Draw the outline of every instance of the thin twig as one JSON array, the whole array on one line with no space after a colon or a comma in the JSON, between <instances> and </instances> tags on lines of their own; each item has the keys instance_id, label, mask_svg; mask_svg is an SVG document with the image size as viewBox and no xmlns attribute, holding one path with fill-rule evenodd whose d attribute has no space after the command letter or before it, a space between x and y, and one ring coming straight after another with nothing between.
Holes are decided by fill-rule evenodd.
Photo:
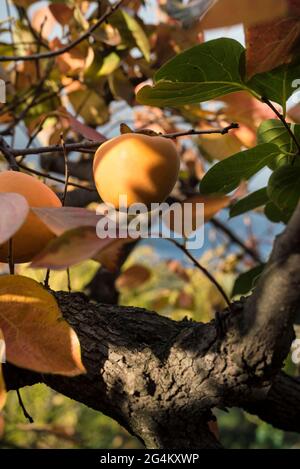
<instances>
[{"instance_id":1,"label":"thin twig","mask_svg":"<svg viewBox=\"0 0 300 469\"><path fill-rule=\"evenodd\" d=\"M24 416L30 423L34 423L34 421L33 419L26 409L21 396L20 391L18 388L16 391L17 393L19 404L23 412Z\"/></svg>"},{"instance_id":2,"label":"thin twig","mask_svg":"<svg viewBox=\"0 0 300 469\"><path fill-rule=\"evenodd\" d=\"M9 250L8 255L8 259L10 275L14 275L15 271L14 259L13 252L13 238L10 238L9 241L9 247L8 245Z\"/></svg>"},{"instance_id":3,"label":"thin twig","mask_svg":"<svg viewBox=\"0 0 300 469\"><path fill-rule=\"evenodd\" d=\"M240 128L238 123L231 123L231 124L225 127L220 129L208 130L197 130L191 129L187 131L165 134L157 134L165 138L171 138L171 139L180 137L198 135L220 134L223 135L227 134L230 130L236 129Z\"/></svg>"},{"instance_id":4,"label":"thin twig","mask_svg":"<svg viewBox=\"0 0 300 469\"><path fill-rule=\"evenodd\" d=\"M70 268L68 268L66 269L67 273L67 282L68 292L70 293L72 291L71 282Z\"/></svg>"},{"instance_id":5,"label":"thin twig","mask_svg":"<svg viewBox=\"0 0 300 469\"><path fill-rule=\"evenodd\" d=\"M64 174L65 178L64 189L62 199L62 207L63 205L64 207L68 189L69 177L69 175L68 158L63 135L62 133L60 136L62 148L63 149L64 161Z\"/></svg>"},{"instance_id":6,"label":"thin twig","mask_svg":"<svg viewBox=\"0 0 300 469\"><path fill-rule=\"evenodd\" d=\"M175 239L169 238L168 240L177 246L192 262L215 286L224 299L229 308L231 308L231 303L229 298L222 287L208 270L199 263L186 248L185 246L181 244L177 241Z\"/></svg>"},{"instance_id":7,"label":"thin twig","mask_svg":"<svg viewBox=\"0 0 300 469\"><path fill-rule=\"evenodd\" d=\"M49 153L59 152L62 153L64 148L59 144L55 144L57 145L53 145L42 147L31 148L19 149L11 149L11 153L15 156L18 156ZM65 147L68 152L73 151L83 152L96 149L106 140L95 141L84 140L78 143L65 144Z\"/></svg>"},{"instance_id":8,"label":"thin twig","mask_svg":"<svg viewBox=\"0 0 300 469\"><path fill-rule=\"evenodd\" d=\"M56 177L42 172L29 167L21 163L19 163L19 167L38 176L53 180L60 183L65 185L65 180ZM73 182L69 182L68 185L93 192L94 191L96 191L96 188L88 186L81 185Z\"/></svg>"},{"instance_id":9,"label":"thin twig","mask_svg":"<svg viewBox=\"0 0 300 469\"><path fill-rule=\"evenodd\" d=\"M97 22L90 27L86 32L74 40L62 47L53 51L22 56L0 56L0 62L19 61L26 61L47 59L51 58L56 57L69 51L75 47L83 41L91 36L93 32L113 14L120 6L124 0L119 0L116 4L106 9L103 15L99 18Z\"/></svg>"},{"instance_id":10,"label":"thin twig","mask_svg":"<svg viewBox=\"0 0 300 469\"><path fill-rule=\"evenodd\" d=\"M215 228L224 232L230 240L242 248L254 261L259 263L262 264L263 262L258 253L245 244L231 229L226 226L219 220L215 218L214 218L210 220L210 222Z\"/></svg>"},{"instance_id":11,"label":"thin twig","mask_svg":"<svg viewBox=\"0 0 300 469\"><path fill-rule=\"evenodd\" d=\"M46 271L46 273L44 281L44 286L45 288L49 288L49 281L50 275L50 271L49 267Z\"/></svg>"},{"instance_id":12,"label":"thin twig","mask_svg":"<svg viewBox=\"0 0 300 469\"><path fill-rule=\"evenodd\" d=\"M10 168L15 171L19 171L19 168L16 160L12 150L3 137L0 137L0 150L7 161Z\"/></svg>"}]
</instances>

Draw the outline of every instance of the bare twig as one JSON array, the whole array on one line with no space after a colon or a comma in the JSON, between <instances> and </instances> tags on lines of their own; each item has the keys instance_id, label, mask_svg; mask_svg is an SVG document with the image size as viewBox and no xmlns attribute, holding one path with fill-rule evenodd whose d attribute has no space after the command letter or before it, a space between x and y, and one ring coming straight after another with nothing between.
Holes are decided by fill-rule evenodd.
<instances>
[{"instance_id":1,"label":"bare twig","mask_svg":"<svg viewBox=\"0 0 300 469\"><path fill-rule=\"evenodd\" d=\"M9 165L10 168L15 171L19 171L19 169L15 156L12 151L12 150L3 137L0 137L0 150L7 161Z\"/></svg>"},{"instance_id":2,"label":"bare twig","mask_svg":"<svg viewBox=\"0 0 300 469\"><path fill-rule=\"evenodd\" d=\"M63 134L60 135L60 136L62 148L63 149L64 161L64 172L65 177L64 190L62 198L62 203L63 207L65 205L65 201L68 189L69 178L69 174L68 159L67 153L64 140Z\"/></svg>"},{"instance_id":3,"label":"bare twig","mask_svg":"<svg viewBox=\"0 0 300 469\"><path fill-rule=\"evenodd\" d=\"M180 137L198 135L220 134L223 135L227 134L231 130L239 128L239 124L237 123L231 123L231 124L225 127L220 129L208 130L197 130L191 129L187 131L165 134L158 134L166 138L171 138L171 139Z\"/></svg>"},{"instance_id":4,"label":"bare twig","mask_svg":"<svg viewBox=\"0 0 300 469\"><path fill-rule=\"evenodd\" d=\"M42 147L31 148L17 149L11 149L11 153L15 156L31 155L36 154L53 153L58 152L63 153L63 147L59 144L55 144L57 145L53 145ZM98 148L105 140L98 141L94 141L84 140L78 143L66 144L65 143L65 147L68 152L72 151L85 152L89 153L90 151Z\"/></svg>"},{"instance_id":5,"label":"bare twig","mask_svg":"<svg viewBox=\"0 0 300 469\"><path fill-rule=\"evenodd\" d=\"M21 396L20 391L18 388L16 391L17 393L19 404L23 412L25 418L31 423L35 422L34 421L33 419L26 409Z\"/></svg>"},{"instance_id":6,"label":"bare twig","mask_svg":"<svg viewBox=\"0 0 300 469\"><path fill-rule=\"evenodd\" d=\"M214 218L210 220L210 223L217 229L224 232L225 235L234 243L241 247L245 252L247 254L256 262L262 264L263 262L258 253L245 244L234 232L219 220L215 218Z\"/></svg>"},{"instance_id":7,"label":"bare twig","mask_svg":"<svg viewBox=\"0 0 300 469\"><path fill-rule=\"evenodd\" d=\"M65 184L65 180L56 177L42 172L29 167L21 163L19 163L19 167L38 176L39 176L53 180L62 184ZM69 182L68 185L82 189L84 189L90 191L96 191L96 188L89 186L84 186L73 182Z\"/></svg>"},{"instance_id":8,"label":"bare twig","mask_svg":"<svg viewBox=\"0 0 300 469\"><path fill-rule=\"evenodd\" d=\"M53 51L22 56L0 56L0 62L21 61L39 60L52 58L60 55L69 51L86 39L103 23L120 7L124 0L119 0L116 4L106 9L103 15L99 18L97 22L90 27L86 32L74 40L62 47Z\"/></svg>"},{"instance_id":9,"label":"bare twig","mask_svg":"<svg viewBox=\"0 0 300 469\"><path fill-rule=\"evenodd\" d=\"M186 248L185 246L181 244L177 241L175 239L169 238L168 240L170 241L180 249L192 262L195 266L197 268L213 283L221 295L224 299L229 308L231 309L231 303L229 298L222 287L208 270L199 263Z\"/></svg>"}]
</instances>

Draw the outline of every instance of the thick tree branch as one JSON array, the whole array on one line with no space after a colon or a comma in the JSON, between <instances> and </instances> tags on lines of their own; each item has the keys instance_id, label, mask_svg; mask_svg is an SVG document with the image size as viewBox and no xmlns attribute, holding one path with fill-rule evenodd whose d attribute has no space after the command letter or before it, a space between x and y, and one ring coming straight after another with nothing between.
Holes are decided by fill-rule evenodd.
<instances>
[{"instance_id":1,"label":"thick tree branch","mask_svg":"<svg viewBox=\"0 0 300 469\"><path fill-rule=\"evenodd\" d=\"M292 412L293 401L298 402L299 384L294 379L278 377L284 359L288 353L293 336L292 322L299 303L300 261L299 257L300 205L284 232L276 241L270 261L253 294L247 299L232 304L230 309L220 314L220 320L205 324L185 320L177 322L142 309L89 302L82 294L59 292L55 294L63 315L77 333L81 344L83 360L88 374L73 378L37 374L7 365L4 370L8 390L40 381L65 394L111 416L142 440L148 448L216 448L221 446L208 428L207 422L212 418L211 411L215 408L238 406L256 414L281 428L298 430L296 422L289 424L281 409L284 400L288 414Z\"/></svg>"},{"instance_id":2,"label":"thick tree branch","mask_svg":"<svg viewBox=\"0 0 300 469\"><path fill-rule=\"evenodd\" d=\"M261 419L277 428L287 431L300 433L300 378L291 377L282 372L277 375L266 399L244 406L245 410L260 417Z\"/></svg>"}]
</instances>

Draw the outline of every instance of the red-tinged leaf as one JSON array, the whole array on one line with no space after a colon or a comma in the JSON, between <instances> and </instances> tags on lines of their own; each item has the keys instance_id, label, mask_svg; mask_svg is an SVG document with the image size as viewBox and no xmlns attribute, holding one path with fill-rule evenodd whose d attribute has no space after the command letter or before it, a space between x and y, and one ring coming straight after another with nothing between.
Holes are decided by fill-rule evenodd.
<instances>
[{"instance_id":1,"label":"red-tinged leaf","mask_svg":"<svg viewBox=\"0 0 300 469\"><path fill-rule=\"evenodd\" d=\"M66 110L62 108L58 112L59 116L60 115L68 121L69 125L73 130L89 140L102 142L107 140L105 136L96 130L91 127L88 126L79 121L78 119L73 116Z\"/></svg>"},{"instance_id":2,"label":"red-tinged leaf","mask_svg":"<svg viewBox=\"0 0 300 469\"><path fill-rule=\"evenodd\" d=\"M170 272L171 272L178 276L179 278L185 282L189 282L190 281L190 277L187 271L178 260L173 259L168 261L167 262L167 266Z\"/></svg>"},{"instance_id":3,"label":"red-tinged leaf","mask_svg":"<svg viewBox=\"0 0 300 469\"><path fill-rule=\"evenodd\" d=\"M116 281L116 286L118 290L125 289L129 290L131 289L135 289L139 287L149 280L151 276L151 272L148 268L144 266L139 264L135 264L123 271Z\"/></svg>"},{"instance_id":4,"label":"red-tinged leaf","mask_svg":"<svg viewBox=\"0 0 300 469\"><path fill-rule=\"evenodd\" d=\"M218 99L224 102L226 106L223 110L223 112L227 122L239 122L239 128L235 129L231 132L238 137L241 142L247 147L251 147L255 145L257 140L257 130L262 121L274 118L274 112L267 106L253 97L248 92L240 92L233 93Z\"/></svg>"},{"instance_id":5,"label":"red-tinged leaf","mask_svg":"<svg viewBox=\"0 0 300 469\"><path fill-rule=\"evenodd\" d=\"M94 257L93 255L93 260L98 262L107 269L111 272L115 272L119 270L120 267L124 261L126 257L125 245L134 242L130 237L125 239L119 239L105 248L100 250Z\"/></svg>"},{"instance_id":6,"label":"red-tinged leaf","mask_svg":"<svg viewBox=\"0 0 300 469\"><path fill-rule=\"evenodd\" d=\"M194 295L183 290L181 291L180 291L176 302L176 306L183 309L191 309L194 305Z\"/></svg>"},{"instance_id":7,"label":"red-tinged leaf","mask_svg":"<svg viewBox=\"0 0 300 469\"><path fill-rule=\"evenodd\" d=\"M6 354L7 360L17 366L44 373L52 373L70 376L75 376L85 372L81 359L80 343L75 332L63 318L58 305L53 295L48 292L42 285L30 278L18 275L5 275L0 277L0 327L2 328L6 343Z\"/></svg>"},{"instance_id":8,"label":"red-tinged leaf","mask_svg":"<svg viewBox=\"0 0 300 469\"><path fill-rule=\"evenodd\" d=\"M6 242L18 231L25 221L28 215L29 211L29 207L26 199L22 196L16 193L0 193L0 244L4 244Z\"/></svg>"},{"instance_id":9,"label":"red-tinged leaf","mask_svg":"<svg viewBox=\"0 0 300 469\"><path fill-rule=\"evenodd\" d=\"M90 227L94 227L94 232L98 222L104 215L98 215L93 211L84 208L74 207L62 207L60 208L32 208L32 210L49 229L57 236L59 236L69 230L85 226Z\"/></svg>"},{"instance_id":10,"label":"red-tinged leaf","mask_svg":"<svg viewBox=\"0 0 300 469\"><path fill-rule=\"evenodd\" d=\"M204 16L201 23L203 29L207 29L225 27L241 23L248 25L258 24L267 21L284 16L288 10L287 0L219 0L215 2L214 1L212 6Z\"/></svg>"},{"instance_id":11,"label":"red-tinged leaf","mask_svg":"<svg viewBox=\"0 0 300 469\"><path fill-rule=\"evenodd\" d=\"M246 60L247 75L250 79L253 75L271 70L283 64L290 63L293 59L296 52L300 37L300 15L290 15L285 18L259 25L250 27L246 31L246 47L247 45Z\"/></svg>"},{"instance_id":12,"label":"red-tinged leaf","mask_svg":"<svg viewBox=\"0 0 300 469\"><path fill-rule=\"evenodd\" d=\"M59 23L64 26L69 24L70 21L73 17L73 9L69 7L63 3L54 3L50 5L49 4L49 9L53 16L56 20Z\"/></svg>"},{"instance_id":13,"label":"red-tinged leaf","mask_svg":"<svg viewBox=\"0 0 300 469\"><path fill-rule=\"evenodd\" d=\"M101 239L97 237L96 231L95 227L87 226L82 227L67 231L63 234L49 243L46 248L35 257L31 263L31 267L36 268L49 268L55 270L63 270L73 265L94 257L99 252L118 240L109 238Z\"/></svg>"}]
</instances>

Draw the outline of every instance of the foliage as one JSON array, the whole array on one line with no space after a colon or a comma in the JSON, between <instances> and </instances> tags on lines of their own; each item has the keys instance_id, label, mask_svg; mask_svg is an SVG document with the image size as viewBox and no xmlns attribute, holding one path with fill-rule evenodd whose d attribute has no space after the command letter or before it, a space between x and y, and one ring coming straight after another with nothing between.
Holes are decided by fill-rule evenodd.
<instances>
[{"instance_id":1,"label":"foliage","mask_svg":"<svg viewBox=\"0 0 300 469\"><path fill-rule=\"evenodd\" d=\"M128 0L113 5L107 0L102 2L13 0L0 27L0 77L7 82L7 102L0 107L0 148L3 168L23 171L45 179L60 196L64 206L56 209L30 207L20 194L0 193L0 244L10 241L9 268L13 275L13 238L29 216L35 215L50 231L54 238L42 251L36 252L30 266L18 266L15 276L0 276L0 332L8 343L8 360L20 366L39 371L70 375L84 372L80 357L80 347L75 333L63 319L52 294L34 280L44 283L45 269L60 270L70 269L71 284L65 272L50 272L50 285L53 290L74 288L90 294L87 284L96 278L100 267L111 273L120 303L145 307L176 320L188 319L206 322L225 306L224 298L202 271L212 272L217 282L228 295L237 296L251 292L264 266L265 255L257 252L258 240L240 239L225 226L218 213L225 209L231 218L255 211L279 226L288 222L300 198L300 125L299 106L290 109L288 101L297 90L300 74L300 62L296 47L300 36L298 1L284 0L257 2L228 0L184 2L178 1L157 2L157 18L147 17L142 1ZM226 241L206 251L201 257L202 272L173 258L164 261L145 248L138 249L132 239L99 239L96 233L96 223L103 219L105 211L96 214L94 205L101 202L93 181L91 156L97 148L113 135L121 122L121 132L138 132L151 136L161 134L174 138L181 161L180 175L170 199L179 202L205 203L204 222L226 235ZM26 392L26 398L37 416L37 425L25 427L15 415L16 397L9 395L3 414L6 419L2 447L137 447L138 443L105 418L40 386ZM233 447L285 447L299 441L233 410L228 417L218 412L224 442ZM205 41L204 30L243 22L246 47L234 39L222 38ZM263 169L272 173L263 188L249 189L249 183ZM15 138L21 128L28 139L22 148L15 148ZM6 400L5 384L0 370L0 408ZM197 228L202 224L192 215ZM102 425L102 433L98 436L98 425Z\"/></svg>"}]
</instances>

